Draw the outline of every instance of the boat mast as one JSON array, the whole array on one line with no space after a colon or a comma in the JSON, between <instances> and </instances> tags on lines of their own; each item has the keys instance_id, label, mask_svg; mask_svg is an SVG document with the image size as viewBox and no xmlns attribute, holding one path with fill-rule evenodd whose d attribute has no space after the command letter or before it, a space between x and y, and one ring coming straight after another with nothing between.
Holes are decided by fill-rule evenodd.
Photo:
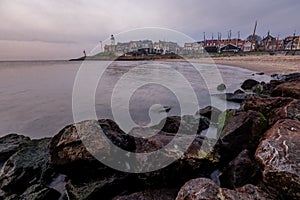
<instances>
[{"instance_id":1,"label":"boat mast","mask_svg":"<svg viewBox=\"0 0 300 200\"><path fill-rule=\"evenodd\" d=\"M251 40L251 47L250 52L253 48L254 39L255 35L257 26L257 21L256 19L253 33Z\"/></svg>"}]
</instances>

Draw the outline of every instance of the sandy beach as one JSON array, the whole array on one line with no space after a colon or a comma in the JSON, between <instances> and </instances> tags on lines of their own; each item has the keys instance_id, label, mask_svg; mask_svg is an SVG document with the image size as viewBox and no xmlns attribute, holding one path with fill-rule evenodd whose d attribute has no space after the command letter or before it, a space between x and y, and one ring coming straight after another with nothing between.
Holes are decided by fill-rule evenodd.
<instances>
[{"instance_id":1,"label":"sandy beach","mask_svg":"<svg viewBox=\"0 0 300 200\"><path fill-rule=\"evenodd\" d=\"M241 56L223 57L213 58L213 60L216 64L220 64L240 67L259 72L262 72L269 75L276 73L281 74L291 73L296 72L300 72L300 56L298 55L292 56L276 55L270 56L272 55L264 55L260 56ZM200 60L200 62L205 62L204 58L203 60Z\"/></svg>"},{"instance_id":2,"label":"sandy beach","mask_svg":"<svg viewBox=\"0 0 300 200\"><path fill-rule=\"evenodd\" d=\"M189 62L214 64L225 65L247 69L258 72L262 72L268 75L277 74L285 74L297 72L300 72L300 55L289 56L281 55L248 55L246 56L241 56L219 57L203 58L191 59L187 58L186 60ZM183 61L180 59L167 59L163 61L178 62Z\"/></svg>"}]
</instances>

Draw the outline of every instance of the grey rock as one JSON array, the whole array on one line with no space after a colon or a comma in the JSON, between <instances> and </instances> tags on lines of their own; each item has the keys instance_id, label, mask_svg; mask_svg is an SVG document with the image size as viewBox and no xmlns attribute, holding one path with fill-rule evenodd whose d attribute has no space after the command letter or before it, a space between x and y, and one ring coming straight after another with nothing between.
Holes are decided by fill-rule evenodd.
<instances>
[{"instance_id":1,"label":"grey rock","mask_svg":"<svg viewBox=\"0 0 300 200\"><path fill-rule=\"evenodd\" d=\"M233 189L244 186L244 185L249 184L257 184L260 180L260 170L258 165L251 154L248 150L243 150L237 157L228 164L222 172L221 176L219 178L221 182L221 186L226 188Z\"/></svg>"},{"instance_id":2,"label":"grey rock","mask_svg":"<svg viewBox=\"0 0 300 200\"><path fill-rule=\"evenodd\" d=\"M300 73L292 73L290 74L281 75L279 74L272 74L271 77L274 78L279 79L277 80L282 80L287 81L295 79L300 78Z\"/></svg>"},{"instance_id":3,"label":"grey rock","mask_svg":"<svg viewBox=\"0 0 300 200\"><path fill-rule=\"evenodd\" d=\"M269 125L272 125L281 119L285 119L287 118L300 120L300 100L287 97L273 97L265 98L255 97L251 97L244 105L244 110L254 110L260 112L264 115L265 115L268 120Z\"/></svg>"},{"instance_id":4,"label":"grey rock","mask_svg":"<svg viewBox=\"0 0 300 200\"><path fill-rule=\"evenodd\" d=\"M60 198L61 194L57 191L55 190L42 185L36 184L37 185L33 185L26 190L20 197L20 199L25 200L57 200Z\"/></svg>"},{"instance_id":5,"label":"grey rock","mask_svg":"<svg viewBox=\"0 0 300 200\"><path fill-rule=\"evenodd\" d=\"M49 146L51 164L57 171L68 175L69 176L76 176L80 175L85 176L93 175L95 173L101 173L101 170L107 170L108 168L96 159L93 155L105 156L108 159L115 159L114 154L115 152L111 151L109 145L106 140L106 136L115 145L125 150L131 151L135 151L135 145L133 137L124 133L113 120L103 119L98 121L94 120L88 120L72 125L70 125L61 130L58 134L53 137Z\"/></svg>"},{"instance_id":6,"label":"grey rock","mask_svg":"<svg viewBox=\"0 0 300 200\"><path fill-rule=\"evenodd\" d=\"M285 120L280 120L269 129L264 135L255 153L255 157L262 169L264 182L270 187L274 188L281 192L283 197L294 199L300 199L300 159L299 155L300 151L300 123L298 120L284 119Z\"/></svg>"},{"instance_id":7,"label":"grey rock","mask_svg":"<svg viewBox=\"0 0 300 200\"><path fill-rule=\"evenodd\" d=\"M218 84L217 89L218 91L222 91L226 90L226 85L223 83L219 85Z\"/></svg>"},{"instance_id":8,"label":"grey rock","mask_svg":"<svg viewBox=\"0 0 300 200\"><path fill-rule=\"evenodd\" d=\"M198 179L193 179L184 184L184 186L180 190L177 195L176 200L221 200L225 199L236 200L246 199L249 200L265 200L274 199L273 197L257 187L252 185L246 185L242 187L235 190L230 190L225 188L221 188L215 184L212 180L204 178L196 178Z\"/></svg>"},{"instance_id":9,"label":"grey rock","mask_svg":"<svg viewBox=\"0 0 300 200\"><path fill-rule=\"evenodd\" d=\"M170 116L164 119L158 124L151 127L150 128L154 130L156 129L168 133L174 134L178 133L190 135L195 134L200 134L201 132L209 127L210 123L209 119L205 117L201 116L183 115L185 116L179 117L181 116Z\"/></svg>"},{"instance_id":10,"label":"grey rock","mask_svg":"<svg viewBox=\"0 0 300 200\"><path fill-rule=\"evenodd\" d=\"M278 87L277 85L273 91L272 90L271 96L276 97L290 97L300 99L300 78L296 79L293 79L291 80L278 85Z\"/></svg>"},{"instance_id":11,"label":"grey rock","mask_svg":"<svg viewBox=\"0 0 300 200\"><path fill-rule=\"evenodd\" d=\"M244 94L245 92L243 90L239 89L235 91L234 94Z\"/></svg>"},{"instance_id":12,"label":"grey rock","mask_svg":"<svg viewBox=\"0 0 300 200\"><path fill-rule=\"evenodd\" d=\"M220 114L223 112L217 108L216 108L212 106L208 106L204 108L203 108L196 112L196 115L199 115L205 117L209 119L213 122L217 122Z\"/></svg>"},{"instance_id":13,"label":"grey rock","mask_svg":"<svg viewBox=\"0 0 300 200\"><path fill-rule=\"evenodd\" d=\"M173 200L176 198L178 190L176 189L148 189L150 190L140 191L142 192L137 192L127 195L118 196L112 199L115 200L134 200L132 199L141 200Z\"/></svg>"},{"instance_id":14,"label":"grey rock","mask_svg":"<svg viewBox=\"0 0 300 200\"><path fill-rule=\"evenodd\" d=\"M251 89L258 84L259 84L259 82L253 79L248 79L246 80L245 80L241 86L242 89L246 90L250 90Z\"/></svg>"},{"instance_id":15,"label":"grey rock","mask_svg":"<svg viewBox=\"0 0 300 200\"><path fill-rule=\"evenodd\" d=\"M211 153L214 145L216 141L204 137L199 135L194 138L194 136L188 135L177 135L176 139L173 135L159 131L155 136L144 138L136 138L136 152L141 153L148 153L160 150L165 147L162 151L165 157L160 156L156 156L156 154L140 157L137 161L140 167L143 171L147 171L153 167L160 168L159 170L142 174L138 174L139 179L146 184L146 187L160 186L161 187L173 187L181 184L193 177L197 176L208 177L215 169L218 161ZM137 128L128 133L134 135L151 133L152 130L148 128ZM172 164L165 167L164 164L168 160L175 160ZM171 145L167 146L171 140L175 145ZM191 141L191 144L187 144L186 141ZM187 149L183 149L184 145Z\"/></svg>"},{"instance_id":16,"label":"grey rock","mask_svg":"<svg viewBox=\"0 0 300 200\"><path fill-rule=\"evenodd\" d=\"M137 190L139 189L139 183L135 180L133 175L124 173L117 173L119 172L112 173L108 172L101 175L103 176L97 176L82 178L73 178L68 180L66 186L68 194L69 199L76 200L80 200L84 199L88 200L99 199L110 199L125 192L129 192L133 190L133 188Z\"/></svg>"},{"instance_id":17,"label":"grey rock","mask_svg":"<svg viewBox=\"0 0 300 200\"><path fill-rule=\"evenodd\" d=\"M255 111L248 111L246 112L238 112L232 115L227 117L225 126L219 131L220 136L216 148L220 155L222 160L226 161L231 160L237 156L243 149L255 150L258 144L260 139L267 128L267 121L262 114Z\"/></svg>"},{"instance_id":18,"label":"grey rock","mask_svg":"<svg viewBox=\"0 0 300 200\"><path fill-rule=\"evenodd\" d=\"M31 185L41 182L44 174L48 168L48 156L49 158L48 149L48 145L51 139L46 137L45 139L33 140L27 142L23 144L19 151L12 155L4 164L0 172L0 188L4 191L9 194L21 194Z\"/></svg>"},{"instance_id":19,"label":"grey rock","mask_svg":"<svg viewBox=\"0 0 300 200\"><path fill-rule=\"evenodd\" d=\"M238 103L242 103L250 98L250 97L254 96L254 94L242 93L226 93L224 94L214 94L214 96L217 96L222 99L229 101Z\"/></svg>"},{"instance_id":20,"label":"grey rock","mask_svg":"<svg viewBox=\"0 0 300 200\"><path fill-rule=\"evenodd\" d=\"M13 154L19 149L20 144L22 144L22 143L30 140L30 138L22 135L14 134L10 134L0 138L0 163L1 163L5 161Z\"/></svg>"},{"instance_id":21,"label":"grey rock","mask_svg":"<svg viewBox=\"0 0 300 200\"><path fill-rule=\"evenodd\" d=\"M264 75L266 73L262 72L258 72L254 74L258 75Z\"/></svg>"}]
</instances>

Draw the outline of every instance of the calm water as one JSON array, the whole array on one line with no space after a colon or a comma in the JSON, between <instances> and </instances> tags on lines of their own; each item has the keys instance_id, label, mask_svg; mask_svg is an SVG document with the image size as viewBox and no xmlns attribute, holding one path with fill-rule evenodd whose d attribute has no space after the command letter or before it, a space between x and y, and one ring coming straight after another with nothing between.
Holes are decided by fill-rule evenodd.
<instances>
[{"instance_id":1,"label":"calm water","mask_svg":"<svg viewBox=\"0 0 300 200\"><path fill-rule=\"evenodd\" d=\"M14 132L30 136L36 138L54 135L67 124L73 123L72 106L72 95L73 87L76 75L82 63L80 62L56 61L32 61L28 62L0 62L0 136ZM179 72L190 84L197 95L197 99L200 107L208 106L211 100L208 93L205 82L199 73L195 68L188 63L163 62L155 61L146 62L142 61L138 62L114 62L107 68L108 62L97 61L99 62L88 62L83 66L87 69L92 69L96 67L99 69L106 69L99 82L95 96L95 107L98 118L113 118L111 107L111 95L117 83L124 74L128 75L126 81L119 85L124 86L119 90L114 102L120 113L119 118L126 117L121 112L129 108L121 101L123 96L130 95L129 109L131 118L138 124L146 124L150 122L150 112L158 112L155 114L161 114L161 108L152 105L159 104L172 107L168 115L175 115L180 114L180 101L176 98L177 93L161 85L154 83L161 81L165 83L169 83L185 97L184 101L188 101L190 97L188 92L183 86L177 76ZM228 86L228 90L232 91L238 87L242 81L248 78L253 78L260 80L269 81L269 76L251 76L254 72L242 69L226 66L218 66L222 75L224 83ZM133 87L137 81L144 81L143 76L150 83L138 88L133 93L125 87ZM211 66L201 66L201 73L211 74ZM158 68L161 64L172 67L162 69ZM217 104L222 105L225 103L221 100L217 100ZM90 78L87 77L86 87L89 87L88 83ZM228 104L230 108L238 105L233 104ZM98 76L92 72L88 76ZM135 70L131 70L138 66L142 66ZM220 84L217 79L215 84Z\"/></svg>"}]
</instances>

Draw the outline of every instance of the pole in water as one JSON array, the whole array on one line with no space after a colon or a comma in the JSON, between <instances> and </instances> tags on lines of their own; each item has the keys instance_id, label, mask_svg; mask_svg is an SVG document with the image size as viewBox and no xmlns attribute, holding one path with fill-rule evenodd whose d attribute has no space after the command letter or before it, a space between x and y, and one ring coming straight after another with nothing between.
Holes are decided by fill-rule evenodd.
<instances>
[{"instance_id":1,"label":"pole in water","mask_svg":"<svg viewBox=\"0 0 300 200\"><path fill-rule=\"evenodd\" d=\"M83 51L84 57L86 57L86 53L85 50Z\"/></svg>"}]
</instances>

